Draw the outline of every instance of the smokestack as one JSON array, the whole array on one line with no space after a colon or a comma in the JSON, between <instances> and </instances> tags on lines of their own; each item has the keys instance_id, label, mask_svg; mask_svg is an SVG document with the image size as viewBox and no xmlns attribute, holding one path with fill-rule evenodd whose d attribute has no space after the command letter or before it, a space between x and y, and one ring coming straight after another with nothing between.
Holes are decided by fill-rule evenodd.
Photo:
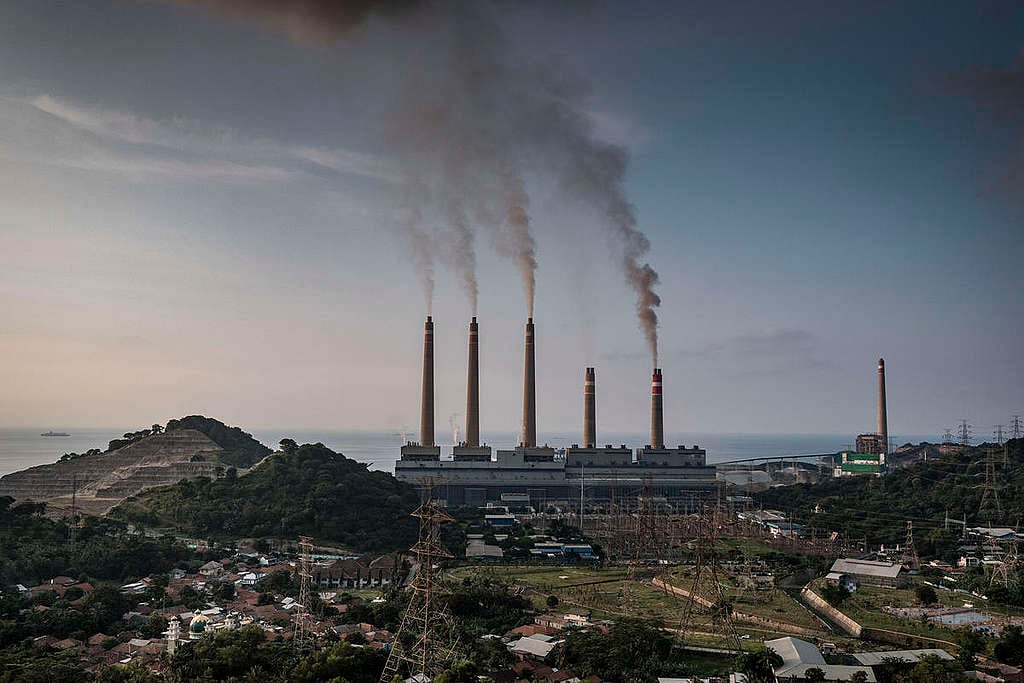
<instances>
[{"instance_id":1,"label":"smokestack","mask_svg":"<svg viewBox=\"0 0 1024 683\"><path fill-rule=\"evenodd\" d=\"M479 344L477 319L474 315L471 321L469 331L468 379L467 388L466 429L466 445L470 447L479 447Z\"/></svg>"},{"instance_id":2,"label":"smokestack","mask_svg":"<svg viewBox=\"0 0 1024 683\"><path fill-rule=\"evenodd\" d=\"M534 324L531 316L526 324L525 349L522 438L521 445L525 447L536 447L536 406L535 383L535 353Z\"/></svg>"},{"instance_id":3,"label":"smokestack","mask_svg":"<svg viewBox=\"0 0 1024 683\"><path fill-rule=\"evenodd\" d=\"M433 355L433 324L431 316L427 316L425 324L424 339L421 407L420 446L434 446L434 378Z\"/></svg>"},{"instance_id":4,"label":"smokestack","mask_svg":"<svg viewBox=\"0 0 1024 683\"><path fill-rule=\"evenodd\" d=\"M596 448L596 389L595 370L592 366L585 369L584 404L584 413L583 442L585 448Z\"/></svg>"},{"instance_id":5,"label":"smokestack","mask_svg":"<svg viewBox=\"0 0 1024 683\"><path fill-rule=\"evenodd\" d=\"M651 396L652 401L651 424L651 445L652 449L664 449L663 414L662 381L662 372L660 368L655 368L652 375Z\"/></svg>"},{"instance_id":6,"label":"smokestack","mask_svg":"<svg viewBox=\"0 0 1024 683\"><path fill-rule=\"evenodd\" d=\"M878 362L878 433L882 443L882 452L887 454L889 446L888 442L887 419L886 397L885 376L885 368L884 359L880 358Z\"/></svg>"}]
</instances>

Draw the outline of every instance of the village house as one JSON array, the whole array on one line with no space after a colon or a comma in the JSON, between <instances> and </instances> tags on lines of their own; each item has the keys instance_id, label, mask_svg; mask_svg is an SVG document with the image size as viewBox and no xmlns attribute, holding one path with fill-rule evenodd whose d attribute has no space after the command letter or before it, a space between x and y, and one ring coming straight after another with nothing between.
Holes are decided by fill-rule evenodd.
<instances>
[{"instance_id":1,"label":"village house","mask_svg":"<svg viewBox=\"0 0 1024 683\"><path fill-rule=\"evenodd\" d=\"M904 578L902 566L895 563L854 559L839 559L834 562L829 574L837 574L845 577L839 580L847 581L851 579L860 584L891 588L895 588L901 584Z\"/></svg>"}]
</instances>

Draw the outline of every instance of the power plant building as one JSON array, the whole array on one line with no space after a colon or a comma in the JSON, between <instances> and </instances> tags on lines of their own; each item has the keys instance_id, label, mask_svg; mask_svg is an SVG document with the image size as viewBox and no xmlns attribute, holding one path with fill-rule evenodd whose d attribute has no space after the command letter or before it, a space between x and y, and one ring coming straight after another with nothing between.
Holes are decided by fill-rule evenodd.
<instances>
[{"instance_id":1,"label":"power plant building","mask_svg":"<svg viewBox=\"0 0 1024 683\"><path fill-rule=\"evenodd\" d=\"M655 369L652 378L651 442L635 451L624 445L597 447L596 418L596 369L586 368L584 382L583 446L575 444L561 451L536 444L535 329L532 318L528 321L525 334L523 423L520 444L511 450L497 450L493 458L491 448L479 443L479 328L475 317L470 325L468 375L466 441L455 446L451 460L440 458L440 448L433 444L433 430L424 426L433 416L433 322L428 318L424 339L424 366L421 411L421 442L405 444L395 468L395 477L418 486L433 485L435 498L444 500L450 506L477 505L517 498L541 509L549 505L577 505L583 498L590 504L615 499L626 506L641 493L692 508L717 492L716 467L706 465L706 452L697 446L668 448L663 439L662 369Z\"/></svg>"}]
</instances>

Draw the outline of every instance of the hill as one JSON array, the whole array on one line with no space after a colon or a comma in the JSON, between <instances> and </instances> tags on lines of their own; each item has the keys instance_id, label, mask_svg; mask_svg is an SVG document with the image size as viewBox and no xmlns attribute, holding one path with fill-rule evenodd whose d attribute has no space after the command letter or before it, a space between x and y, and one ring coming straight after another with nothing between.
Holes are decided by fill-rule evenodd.
<instances>
[{"instance_id":1,"label":"hill","mask_svg":"<svg viewBox=\"0 0 1024 683\"><path fill-rule=\"evenodd\" d=\"M105 451L94 449L83 454L69 453L55 463L33 467L0 478L0 496L9 496L19 501L47 502L53 509L71 505L72 492L76 492L76 503L82 512L102 514L128 497L149 488L192 478L223 476L228 466L249 466L273 451L236 427L230 427L214 419L197 415L169 421L166 428L156 425L151 428L125 434L123 438L112 440Z\"/></svg>"},{"instance_id":2,"label":"hill","mask_svg":"<svg viewBox=\"0 0 1024 683\"><path fill-rule=\"evenodd\" d=\"M953 536L959 533L959 527L951 525L949 533L945 529L945 517L960 520L966 515L968 526L991 526L1014 527L1024 516L1024 439L1007 441L1004 461L1003 448L998 448L994 468L1001 508L1001 513L991 504L980 510L986 466L986 446L950 450L879 477L866 476L829 479L818 483L776 487L754 495L760 505L790 513L794 520L812 527L820 533L839 532L851 539L867 539L872 544L896 544L905 541L907 520L914 523L915 542L923 554L933 554L939 550L952 547Z\"/></svg>"},{"instance_id":3,"label":"hill","mask_svg":"<svg viewBox=\"0 0 1024 683\"><path fill-rule=\"evenodd\" d=\"M384 472L369 471L366 466L320 444L306 444L272 455L240 478L229 471L224 478L214 480L204 478L151 490L119 506L112 514L117 517L151 526L173 527L184 533L202 538L231 539L242 537L293 537L305 535L364 551L387 551L407 548L416 541L416 525L409 515L419 503L415 489Z\"/></svg>"}]
</instances>

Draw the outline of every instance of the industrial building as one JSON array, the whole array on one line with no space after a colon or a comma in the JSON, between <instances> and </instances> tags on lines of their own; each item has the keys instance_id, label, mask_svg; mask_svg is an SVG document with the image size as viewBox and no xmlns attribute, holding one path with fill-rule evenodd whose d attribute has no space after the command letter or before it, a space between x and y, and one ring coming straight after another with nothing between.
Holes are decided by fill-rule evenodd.
<instances>
[{"instance_id":1,"label":"industrial building","mask_svg":"<svg viewBox=\"0 0 1024 683\"><path fill-rule=\"evenodd\" d=\"M452 506L481 505L515 496L538 510L553 505L593 504L614 499L628 506L641 493L692 508L716 492L716 468L706 464L706 452L697 446L668 447L664 442L662 369L655 368L652 375L650 443L634 450L623 444L598 446L596 426L596 368L585 368L584 386L583 445L575 444L561 452L549 446L537 446L535 362L536 334L532 317L528 320L525 331L523 413L520 443L512 449L495 451L479 442L479 327L475 316L470 323L465 441L455 446L451 460L441 458L440 449L434 442L434 410L433 321L429 316L425 324L420 442L403 445L394 476L418 486L432 485L435 497Z\"/></svg>"}]
</instances>

